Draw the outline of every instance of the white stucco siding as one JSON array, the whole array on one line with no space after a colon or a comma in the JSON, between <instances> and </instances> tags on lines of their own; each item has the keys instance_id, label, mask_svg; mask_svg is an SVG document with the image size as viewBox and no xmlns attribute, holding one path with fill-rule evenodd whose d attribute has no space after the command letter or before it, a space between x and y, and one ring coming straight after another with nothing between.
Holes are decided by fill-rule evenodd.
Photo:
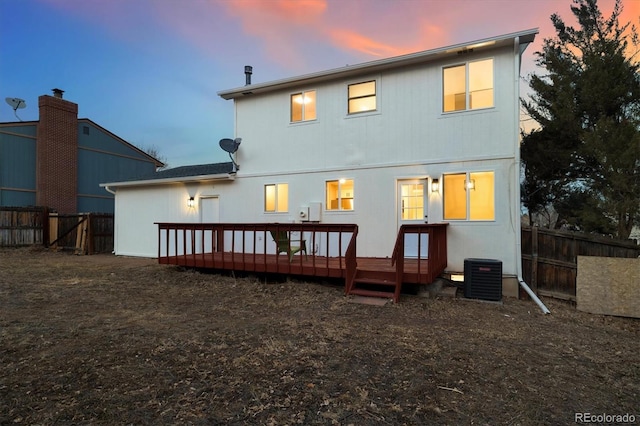
<instances>
[{"instance_id":1,"label":"white stucco siding","mask_svg":"<svg viewBox=\"0 0 640 426\"><path fill-rule=\"evenodd\" d=\"M332 171L243 176L241 171L233 182L189 184L170 184L159 186L119 188L116 194L116 213L115 248L118 255L156 257L158 232L155 222L176 222L189 223L201 221L201 198L214 196L219 198L219 222L246 223L299 222L298 208L316 202L322 204L321 223L356 223L359 227L357 254L362 257L391 257L398 227L397 186L398 179L424 179L428 177L442 179L442 174L472 171L493 171L495 175L495 220L483 222L465 221L451 221L448 230L448 271L462 271L464 259L471 257L486 257L502 260L505 274L516 274L516 257L513 194L513 160L484 160L446 163L426 163L409 166L395 166L375 168L337 169ZM341 178L354 179L354 211L326 211L325 188L326 181ZM288 213L264 213L264 184L287 183L289 190ZM443 221L442 194L428 191L427 222L438 223ZM186 200L194 195L196 203L195 208L188 208Z\"/></svg>"},{"instance_id":2,"label":"white stucco siding","mask_svg":"<svg viewBox=\"0 0 640 426\"><path fill-rule=\"evenodd\" d=\"M518 206L511 201L514 193L513 183L514 162L508 159L445 163L421 164L412 166L350 169L346 168L329 172L315 172L245 177L239 176L229 189L221 203L224 213L220 215L223 222L299 222L298 208L317 201L322 204L322 223L356 223L359 227L357 254L363 257L391 257L398 227L397 184L399 179L424 179L428 177L442 179L442 174L472 171L491 171L495 173L495 221L450 221L448 246L449 271L462 271L464 259L471 257L487 257L502 260L505 274L516 274L516 227L513 219L519 214L513 210ZM354 180L354 211L327 211L325 200L325 181L346 178ZM263 213L263 195L264 185L271 183L289 183L289 211L285 213ZM428 223L443 223L442 194L428 192Z\"/></svg>"},{"instance_id":3,"label":"white stucco siding","mask_svg":"<svg viewBox=\"0 0 640 426\"><path fill-rule=\"evenodd\" d=\"M211 185L191 183L189 184L174 184L151 186L121 187L117 189L115 200L115 214L114 247L116 255L144 257L157 257L158 249L158 228L155 222L169 222L196 223L200 221L200 206L192 208L187 206L187 199L192 196L198 201L201 196L209 193L208 189Z\"/></svg>"},{"instance_id":4,"label":"white stucco siding","mask_svg":"<svg viewBox=\"0 0 640 426\"><path fill-rule=\"evenodd\" d=\"M503 48L484 55L473 54L456 57L446 62L431 63L386 73L366 75L356 79L301 87L297 90L282 91L236 99L236 135L243 138L243 145L238 154L239 161L245 169L252 173L275 172L286 170L324 170L335 167L389 164L410 164L423 159L447 161L496 157L514 157L517 145L514 140L513 108L517 108L516 100L513 50ZM442 67L456 63L487 57L494 58L494 107L481 110L442 114ZM371 80L377 80L377 112L347 115L347 84ZM317 120L293 124L289 122L289 95L303 90L317 90Z\"/></svg>"}]
</instances>

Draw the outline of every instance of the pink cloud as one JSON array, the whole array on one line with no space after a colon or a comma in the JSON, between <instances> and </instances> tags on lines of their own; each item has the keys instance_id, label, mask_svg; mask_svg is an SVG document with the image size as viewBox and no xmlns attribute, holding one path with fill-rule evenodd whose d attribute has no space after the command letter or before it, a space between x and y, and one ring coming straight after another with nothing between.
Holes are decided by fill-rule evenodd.
<instances>
[{"instance_id":1,"label":"pink cloud","mask_svg":"<svg viewBox=\"0 0 640 426\"><path fill-rule=\"evenodd\" d=\"M376 41L359 33L344 29L332 29L328 31L331 39L335 45L347 50L352 50L376 57L387 57L400 55L404 53L408 53L407 49L386 44Z\"/></svg>"},{"instance_id":2,"label":"pink cloud","mask_svg":"<svg viewBox=\"0 0 640 426\"><path fill-rule=\"evenodd\" d=\"M41 0L55 7L97 24L117 38L142 44L158 42L159 31L169 39L177 36L214 59L263 56L263 60L295 70L304 67L319 55L330 55L332 50L345 56L353 56L355 60L366 60L403 54L535 27L540 27L540 35L527 54L539 49L544 38L555 36L549 16L557 12L569 23L573 23L569 0L539 0L535 2L492 0L404 1L358 0L342 1L316 0L209 0L176 2L169 0L156 0L145 2L122 0L96 1L74 0ZM637 24L640 13L640 0L626 0L621 22L632 21ZM611 13L614 0L600 0L599 4L605 18Z\"/></svg>"},{"instance_id":3,"label":"pink cloud","mask_svg":"<svg viewBox=\"0 0 640 426\"><path fill-rule=\"evenodd\" d=\"M327 8L326 0L301 0L297 1L283 0L264 1L260 0L238 0L220 3L226 10L228 14L238 20L244 33L254 38L264 49L265 57L270 58L279 64L297 64L304 50L304 40L313 39L315 31L318 27Z\"/></svg>"}]
</instances>

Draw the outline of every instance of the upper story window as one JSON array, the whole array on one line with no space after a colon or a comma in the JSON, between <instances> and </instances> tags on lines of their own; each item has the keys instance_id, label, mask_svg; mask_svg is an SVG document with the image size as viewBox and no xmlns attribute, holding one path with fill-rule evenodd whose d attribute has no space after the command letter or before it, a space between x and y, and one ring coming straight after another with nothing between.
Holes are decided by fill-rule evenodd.
<instances>
[{"instance_id":1,"label":"upper story window","mask_svg":"<svg viewBox=\"0 0 640 426\"><path fill-rule=\"evenodd\" d=\"M444 215L444 220L470 220L474 221L495 220L495 203L494 172L472 172L470 173L446 174L443 178L443 193Z\"/></svg>"},{"instance_id":2,"label":"upper story window","mask_svg":"<svg viewBox=\"0 0 640 426\"><path fill-rule=\"evenodd\" d=\"M339 179L341 180L326 181L326 210L354 210L354 181L351 179Z\"/></svg>"},{"instance_id":3,"label":"upper story window","mask_svg":"<svg viewBox=\"0 0 640 426\"><path fill-rule=\"evenodd\" d=\"M376 110L376 80L360 83L348 85L348 113L351 114Z\"/></svg>"},{"instance_id":4,"label":"upper story window","mask_svg":"<svg viewBox=\"0 0 640 426\"><path fill-rule=\"evenodd\" d=\"M443 70L443 111L446 112L470 110L476 109L494 107L494 80L493 59L485 59L445 68Z\"/></svg>"},{"instance_id":5,"label":"upper story window","mask_svg":"<svg viewBox=\"0 0 640 426\"><path fill-rule=\"evenodd\" d=\"M278 212L288 212L288 183L280 183L278 184L267 184L264 188L264 208L265 212L275 213Z\"/></svg>"},{"instance_id":6,"label":"upper story window","mask_svg":"<svg viewBox=\"0 0 640 426\"><path fill-rule=\"evenodd\" d=\"M316 90L308 91L296 93L291 95L291 122L296 122L307 121L316 119Z\"/></svg>"}]
</instances>

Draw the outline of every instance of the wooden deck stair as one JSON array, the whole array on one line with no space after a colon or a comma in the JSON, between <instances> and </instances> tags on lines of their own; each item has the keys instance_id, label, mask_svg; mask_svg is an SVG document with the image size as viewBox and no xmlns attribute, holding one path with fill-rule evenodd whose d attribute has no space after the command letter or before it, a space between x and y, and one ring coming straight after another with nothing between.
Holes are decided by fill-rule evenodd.
<instances>
[{"instance_id":1,"label":"wooden deck stair","mask_svg":"<svg viewBox=\"0 0 640 426\"><path fill-rule=\"evenodd\" d=\"M392 299L394 303L398 302L401 292L403 282L418 284L428 284L432 282L445 270L447 264L446 249L446 230L447 224L420 224L406 225L401 226L398 232L394 249L389 265L385 266L378 263L376 266L358 263L352 275L346 277L345 294ZM417 245L415 253L423 253L420 242L428 238L428 255L423 257L419 254L409 258L405 258L406 235L410 235Z\"/></svg>"},{"instance_id":2,"label":"wooden deck stair","mask_svg":"<svg viewBox=\"0 0 640 426\"><path fill-rule=\"evenodd\" d=\"M353 283L347 294L354 295L391 299L395 302L398 302L401 288L401 285L396 278L397 272L368 270L362 269L357 269Z\"/></svg>"}]
</instances>

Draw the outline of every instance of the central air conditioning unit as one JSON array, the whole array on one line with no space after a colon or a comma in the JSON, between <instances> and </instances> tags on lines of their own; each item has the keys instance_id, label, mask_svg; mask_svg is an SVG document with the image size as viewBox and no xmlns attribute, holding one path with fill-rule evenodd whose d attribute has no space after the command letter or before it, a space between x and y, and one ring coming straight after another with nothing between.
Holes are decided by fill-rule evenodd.
<instances>
[{"instance_id":1,"label":"central air conditioning unit","mask_svg":"<svg viewBox=\"0 0 640 426\"><path fill-rule=\"evenodd\" d=\"M464 297L467 298L491 301L500 301L502 298L502 262L498 260L469 258L464 260Z\"/></svg>"}]
</instances>

